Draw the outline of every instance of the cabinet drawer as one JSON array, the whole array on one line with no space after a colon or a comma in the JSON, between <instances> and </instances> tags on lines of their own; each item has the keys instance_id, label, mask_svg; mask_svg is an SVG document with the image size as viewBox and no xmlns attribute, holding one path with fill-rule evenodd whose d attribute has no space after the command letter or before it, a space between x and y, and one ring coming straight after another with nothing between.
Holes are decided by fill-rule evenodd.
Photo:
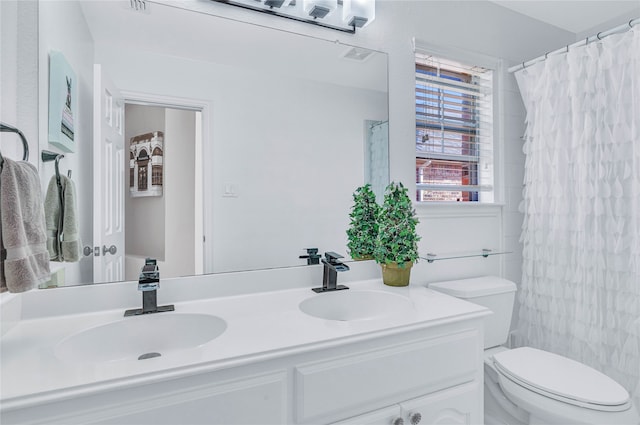
<instances>
[{"instance_id":1,"label":"cabinet drawer","mask_svg":"<svg viewBox=\"0 0 640 425\"><path fill-rule=\"evenodd\" d=\"M295 368L295 395L296 417L298 422L307 422L319 417L340 413L346 416L370 410L372 406L389 405L418 395L425 394L473 380L478 367L481 350L479 334L475 329L438 338L428 339L381 349L328 359L323 361L299 365Z\"/></svg>"},{"instance_id":2,"label":"cabinet drawer","mask_svg":"<svg viewBox=\"0 0 640 425\"><path fill-rule=\"evenodd\" d=\"M111 417L90 423L97 425L121 425L125 424L148 425L173 425L180 424L199 425L251 425L255 424L268 425L286 424L286 375L282 373L214 384L204 388L186 390L124 408L115 408L110 412Z\"/></svg>"},{"instance_id":3,"label":"cabinet drawer","mask_svg":"<svg viewBox=\"0 0 640 425\"><path fill-rule=\"evenodd\" d=\"M272 373L255 375L231 380L220 381L212 374L209 383L202 385L195 385L193 377L175 381L169 381L137 387L119 389L109 392L16 410L2 413L0 420L1 424L42 425L121 425L125 424L148 425L166 425L187 424L191 425L274 424L287 424L287 372L281 371Z\"/></svg>"}]
</instances>

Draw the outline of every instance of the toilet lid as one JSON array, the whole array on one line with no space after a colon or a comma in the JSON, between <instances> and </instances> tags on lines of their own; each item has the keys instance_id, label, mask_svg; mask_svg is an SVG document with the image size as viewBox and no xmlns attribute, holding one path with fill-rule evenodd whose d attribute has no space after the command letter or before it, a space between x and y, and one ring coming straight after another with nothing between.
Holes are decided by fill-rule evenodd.
<instances>
[{"instance_id":1,"label":"toilet lid","mask_svg":"<svg viewBox=\"0 0 640 425\"><path fill-rule=\"evenodd\" d=\"M494 364L500 373L509 379L529 389L545 396L576 405L599 410L623 410L627 408L630 401L629 395L625 388L607 376L581 363L553 353L528 347L522 347L494 354Z\"/></svg>"}]
</instances>

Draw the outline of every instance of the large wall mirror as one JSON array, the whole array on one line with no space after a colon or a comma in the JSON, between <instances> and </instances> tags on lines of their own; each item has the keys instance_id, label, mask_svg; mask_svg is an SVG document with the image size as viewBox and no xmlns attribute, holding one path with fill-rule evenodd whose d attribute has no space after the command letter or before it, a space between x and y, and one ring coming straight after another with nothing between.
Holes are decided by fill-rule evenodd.
<instances>
[{"instance_id":1,"label":"large wall mirror","mask_svg":"<svg viewBox=\"0 0 640 425\"><path fill-rule=\"evenodd\" d=\"M39 12L40 148L62 152L61 173L71 169L77 193L80 239L92 252L75 263L53 264L58 286L136 279L145 257L157 257L163 277L305 265L305 247L346 254L346 234L353 191L367 180L380 192L388 181L388 107L387 54L379 52L216 16L231 6L210 2L195 2L201 10L189 10L184 4L147 2L146 12L131 10L129 1L40 1ZM76 138L73 152L64 152L46 140L52 51L62 54L76 75L78 95L72 109ZM43 163L40 168L44 188L55 171L51 163ZM121 242L112 243L109 235L115 228L123 231ZM114 137L103 126L106 115L116 127ZM111 137L121 138L121 144L100 145L99 139L112 144Z\"/></svg>"}]
</instances>

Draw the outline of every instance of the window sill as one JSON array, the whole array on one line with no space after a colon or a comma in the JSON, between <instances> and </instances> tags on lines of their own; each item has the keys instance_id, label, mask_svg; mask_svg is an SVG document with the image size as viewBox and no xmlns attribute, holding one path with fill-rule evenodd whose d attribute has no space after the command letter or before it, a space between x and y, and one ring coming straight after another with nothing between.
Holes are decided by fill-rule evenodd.
<instances>
[{"instance_id":1,"label":"window sill","mask_svg":"<svg viewBox=\"0 0 640 425\"><path fill-rule=\"evenodd\" d=\"M418 218L427 217L445 217L456 218L496 216L500 215L505 204L501 203L488 203L466 202L413 202Z\"/></svg>"}]
</instances>

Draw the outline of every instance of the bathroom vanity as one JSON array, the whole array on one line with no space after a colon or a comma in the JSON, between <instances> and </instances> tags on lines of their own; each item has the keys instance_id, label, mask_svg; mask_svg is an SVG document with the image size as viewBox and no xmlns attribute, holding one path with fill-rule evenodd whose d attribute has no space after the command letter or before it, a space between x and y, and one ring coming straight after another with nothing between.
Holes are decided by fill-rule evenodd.
<instances>
[{"instance_id":1,"label":"bathroom vanity","mask_svg":"<svg viewBox=\"0 0 640 425\"><path fill-rule=\"evenodd\" d=\"M483 416L482 387L483 318L490 312L482 307L415 285L404 288L385 287L378 278L347 283L350 290L321 294L314 293L309 285L272 288L264 293L211 284L210 280L240 279L232 274L167 280L159 292L160 302L175 300L175 311L125 318L124 311L139 302L134 283L87 286L26 293L21 295L2 294L3 322L0 418L2 424L314 424L324 423L393 424L481 423ZM265 274L248 273L241 279L250 280Z\"/></svg>"}]
</instances>

